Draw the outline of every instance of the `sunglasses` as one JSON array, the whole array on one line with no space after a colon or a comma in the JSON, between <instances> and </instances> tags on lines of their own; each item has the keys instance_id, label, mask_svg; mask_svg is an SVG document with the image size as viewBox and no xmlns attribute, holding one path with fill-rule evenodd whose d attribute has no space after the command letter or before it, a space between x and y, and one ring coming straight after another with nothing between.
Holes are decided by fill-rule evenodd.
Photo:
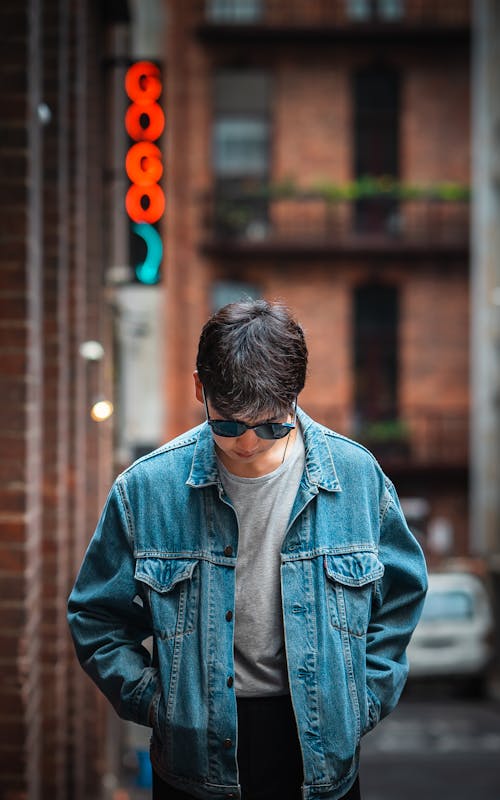
<instances>
[{"instance_id":1,"label":"sunglasses","mask_svg":"<svg viewBox=\"0 0 500 800\"><path fill-rule=\"evenodd\" d=\"M293 421L289 423L267 422L260 423L256 425L249 425L241 421L235 420L224 420L214 419L210 418L206 397L203 389L203 397L205 406L207 421L214 434L221 437L230 438L238 437L242 435L248 430L253 430L259 438L268 440L277 439L281 439L288 435L295 427L296 423L296 417L297 399L295 399Z\"/></svg>"}]
</instances>

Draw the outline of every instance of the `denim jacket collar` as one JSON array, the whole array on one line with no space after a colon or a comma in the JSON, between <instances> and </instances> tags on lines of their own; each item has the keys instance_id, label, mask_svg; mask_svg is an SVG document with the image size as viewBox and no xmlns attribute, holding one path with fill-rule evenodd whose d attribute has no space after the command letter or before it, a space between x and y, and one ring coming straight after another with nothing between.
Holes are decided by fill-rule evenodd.
<instances>
[{"instance_id":1,"label":"denim jacket collar","mask_svg":"<svg viewBox=\"0 0 500 800\"><path fill-rule=\"evenodd\" d=\"M298 407L297 416L303 435L306 455L305 478L312 488L330 491L342 491L330 447L328 446L326 433L324 428L309 417L302 409ZM206 422L200 426L197 441L195 446L189 478L186 483L194 488L198 488L219 483L217 460L211 429Z\"/></svg>"}]
</instances>

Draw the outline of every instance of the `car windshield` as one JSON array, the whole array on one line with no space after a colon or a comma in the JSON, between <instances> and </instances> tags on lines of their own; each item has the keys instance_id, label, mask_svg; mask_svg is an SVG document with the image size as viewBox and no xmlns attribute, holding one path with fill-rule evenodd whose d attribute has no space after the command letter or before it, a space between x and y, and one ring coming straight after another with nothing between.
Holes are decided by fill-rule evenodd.
<instances>
[{"instance_id":1,"label":"car windshield","mask_svg":"<svg viewBox=\"0 0 500 800\"><path fill-rule=\"evenodd\" d=\"M427 595L422 615L422 619L427 621L448 620L456 620L471 619L473 616L473 600L471 595L461 590L430 590Z\"/></svg>"}]
</instances>

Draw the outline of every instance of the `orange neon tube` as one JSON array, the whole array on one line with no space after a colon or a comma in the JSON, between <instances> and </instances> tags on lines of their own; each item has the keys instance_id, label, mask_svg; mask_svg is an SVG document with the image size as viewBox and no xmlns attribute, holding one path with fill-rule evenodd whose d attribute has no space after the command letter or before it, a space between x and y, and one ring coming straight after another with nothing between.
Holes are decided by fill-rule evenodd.
<instances>
[{"instance_id":1,"label":"orange neon tube","mask_svg":"<svg viewBox=\"0 0 500 800\"><path fill-rule=\"evenodd\" d=\"M135 144L130 148L127 154L125 163L127 175L132 182L140 186L149 186L158 182L163 173L163 167L161 159L161 152L159 148L151 142L147 141L143 141Z\"/></svg>"},{"instance_id":2,"label":"orange neon tube","mask_svg":"<svg viewBox=\"0 0 500 800\"><path fill-rule=\"evenodd\" d=\"M134 102L140 105L147 105L157 100L161 93L162 87L159 68L151 62L147 61L135 62L128 70L125 79L125 87L128 97Z\"/></svg>"},{"instance_id":3,"label":"orange neon tube","mask_svg":"<svg viewBox=\"0 0 500 800\"><path fill-rule=\"evenodd\" d=\"M125 203L127 212L130 218L135 222L155 223L160 219L163 214L165 207L165 197L163 191L157 183L150 186L140 186L133 184L129 189L126 196ZM146 204L146 208L142 207Z\"/></svg>"}]
</instances>

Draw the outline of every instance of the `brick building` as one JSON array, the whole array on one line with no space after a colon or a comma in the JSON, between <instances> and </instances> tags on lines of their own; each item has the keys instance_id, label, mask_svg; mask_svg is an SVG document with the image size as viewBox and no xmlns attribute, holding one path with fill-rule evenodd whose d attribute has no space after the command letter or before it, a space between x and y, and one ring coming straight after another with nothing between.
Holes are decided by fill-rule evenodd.
<instances>
[{"instance_id":1,"label":"brick building","mask_svg":"<svg viewBox=\"0 0 500 800\"><path fill-rule=\"evenodd\" d=\"M379 457L405 499L409 515L432 552L467 553L469 234L467 189L469 182L469 11L467 2L313 2L196 0L169 6L168 93L169 98L167 252L165 268L167 336L167 428L170 435L199 421L200 410L191 398L190 373L200 326L212 308L243 293L283 299L295 309L308 334L311 354L310 377L302 398L303 407L329 426L365 442Z\"/></svg>"}]
</instances>

